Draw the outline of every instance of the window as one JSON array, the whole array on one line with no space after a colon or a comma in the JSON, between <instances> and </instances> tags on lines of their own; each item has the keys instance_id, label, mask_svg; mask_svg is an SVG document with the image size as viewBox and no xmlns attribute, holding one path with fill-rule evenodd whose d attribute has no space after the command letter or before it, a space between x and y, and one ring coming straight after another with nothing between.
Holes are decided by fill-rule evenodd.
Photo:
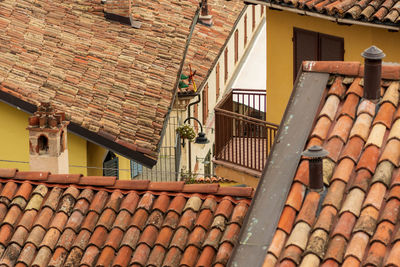
<instances>
[{"instance_id":1,"label":"window","mask_svg":"<svg viewBox=\"0 0 400 267\"><path fill-rule=\"evenodd\" d=\"M244 47L246 46L247 42L247 37L248 39L247 34L247 13L244 18Z\"/></svg>"},{"instance_id":2,"label":"window","mask_svg":"<svg viewBox=\"0 0 400 267\"><path fill-rule=\"evenodd\" d=\"M228 78L228 50L227 46L224 52L224 67L225 69L224 72L225 70L224 77L225 84Z\"/></svg>"},{"instance_id":3,"label":"window","mask_svg":"<svg viewBox=\"0 0 400 267\"><path fill-rule=\"evenodd\" d=\"M202 109L203 113L202 115L203 119L203 126L205 127L206 122L208 117L209 110L208 109L208 85L207 83L203 89L202 95L203 103Z\"/></svg>"},{"instance_id":4,"label":"window","mask_svg":"<svg viewBox=\"0 0 400 267\"><path fill-rule=\"evenodd\" d=\"M216 101L219 97L220 93L220 67L219 63L217 63L216 68Z\"/></svg>"},{"instance_id":5,"label":"window","mask_svg":"<svg viewBox=\"0 0 400 267\"><path fill-rule=\"evenodd\" d=\"M264 13L264 6L262 5L260 5L261 9L260 16L262 17Z\"/></svg>"},{"instance_id":6,"label":"window","mask_svg":"<svg viewBox=\"0 0 400 267\"><path fill-rule=\"evenodd\" d=\"M294 79L296 79L297 73L301 65L303 60L323 60L344 61L344 39L340 37L333 36L311 31L301 29L297 28L294 28L293 42L294 42L293 49L294 47L294 60L293 64L294 68Z\"/></svg>"},{"instance_id":7,"label":"window","mask_svg":"<svg viewBox=\"0 0 400 267\"><path fill-rule=\"evenodd\" d=\"M130 163L131 174L131 178L135 178L143 172L143 166L140 164L136 162L131 160Z\"/></svg>"},{"instance_id":8,"label":"window","mask_svg":"<svg viewBox=\"0 0 400 267\"><path fill-rule=\"evenodd\" d=\"M238 30L236 30L235 33L234 46L235 46L234 50L235 48L235 56L234 54L235 65L238 61L238 53L239 55L238 49L239 37Z\"/></svg>"},{"instance_id":9,"label":"window","mask_svg":"<svg viewBox=\"0 0 400 267\"><path fill-rule=\"evenodd\" d=\"M39 136L37 143L38 141L38 146L39 154L46 154L49 148L48 142L48 138L46 136L42 135L40 135L40 138Z\"/></svg>"},{"instance_id":10,"label":"window","mask_svg":"<svg viewBox=\"0 0 400 267\"><path fill-rule=\"evenodd\" d=\"M114 176L118 178L119 176L119 163L118 158L113 152L109 151L107 154L106 158L104 159L103 166L103 176Z\"/></svg>"},{"instance_id":11,"label":"window","mask_svg":"<svg viewBox=\"0 0 400 267\"><path fill-rule=\"evenodd\" d=\"M256 30L255 29L255 23L256 25L255 16L255 5L252 5L252 31Z\"/></svg>"}]
</instances>

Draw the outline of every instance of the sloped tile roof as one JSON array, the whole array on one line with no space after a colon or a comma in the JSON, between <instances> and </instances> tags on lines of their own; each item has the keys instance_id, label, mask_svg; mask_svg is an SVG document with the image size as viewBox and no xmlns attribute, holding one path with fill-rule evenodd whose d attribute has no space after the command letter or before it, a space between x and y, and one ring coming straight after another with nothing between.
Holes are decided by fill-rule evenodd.
<instances>
[{"instance_id":1,"label":"sloped tile roof","mask_svg":"<svg viewBox=\"0 0 400 267\"><path fill-rule=\"evenodd\" d=\"M323 177L327 190L322 194L308 190L308 160L302 159L299 164L274 236L265 259L264 266L340 266L400 266L399 250L400 246L400 173L399 169L400 151L400 110L399 99L400 65L383 66L382 77L381 100L377 105L363 98L363 66L355 62L304 62L303 71L332 73L327 86L324 98L306 147L317 145L323 146L330 153L323 163L324 167Z\"/></svg>"},{"instance_id":2,"label":"sloped tile roof","mask_svg":"<svg viewBox=\"0 0 400 267\"><path fill-rule=\"evenodd\" d=\"M229 1L223 0L213 0L207 2L210 9L210 13L213 17L213 26L208 26L198 23L196 24L188 50L188 54L184 64L183 74L190 75L189 64L192 68L192 71L196 71L194 78L197 88L202 87L208 77L209 73L216 63L223 50L228 39L234 31L237 22L241 17L241 13L245 7L244 1L236 0ZM180 89L179 94L193 94L193 86L189 86L188 88ZM220 74L223 70L222 66L220 66Z\"/></svg>"},{"instance_id":3,"label":"sloped tile roof","mask_svg":"<svg viewBox=\"0 0 400 267\"><path fill-rule=\"evenodd\" d=\"M42 101L50 101L57 109L66 113L73 123L129 150L138 151L152 158L157 158L156 148L159 143L164 121L172 102L191 27L198 5L197 1L159 1L155 4L136 0L131 16L142 23L140 29L135 29L95 14L103 11L100 1L48 1L6 0L0 2L0 92L14 97L25 102L36 105Z\"/></svg>"},{"instance_id":4,"label":"sloped tile roof","mask_svg":"<svg viewBox=\"0 0 400 267\"><path fill-rule=\"evenodd\" d=\"M342 18L352 20L377 24L381 24L400 27L400 3L395 0L363 0L359 1L353 0L325 0L321 1L309 0L266 0L265 2L278 5L279 6L292 8L298 11L304 11L313 13L322 14L332 17L333 19L338 18Z\"/></svg>"},{"instance_id":5,"label":"sloped tile roof","mask_svg":"<svg viewBox=\"0 0 400 267\"><path fill-rule=\"evenodd\" d=\"M249 188L223 188L216 184L210 185L185 185L181 182L118 181L113 177L83 177L79 175L54 175L43 172L19 172L15 169L0 169L0 219L2 223L0 227L0 265L15 266L158 266L211 266L225 266L237 241L241 225L250 203L253 190Z\"/></svg>"}]
</instances>

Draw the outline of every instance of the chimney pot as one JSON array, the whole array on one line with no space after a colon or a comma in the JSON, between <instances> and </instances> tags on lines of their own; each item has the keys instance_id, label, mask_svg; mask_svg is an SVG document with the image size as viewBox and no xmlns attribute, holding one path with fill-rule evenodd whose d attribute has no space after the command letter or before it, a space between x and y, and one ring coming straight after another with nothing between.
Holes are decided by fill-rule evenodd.
<instances>
[{"instance_id":1,"label":"chimney pot","mask_svg":"<svg viewBox=\"0 0 400 267\"><path fill-rule=\"evenodd\" d=\"M361 55L365 58L364 69L364 98L369 100L373 102L377 102L380 98L381 76L382 59L386 56L385 55L382 50L375 46L372 46L363 51Z\"/></svg>"},{"instance_id":2,"label":"chimney pot","mask_svg":"<svg viewBox=\"0 0 400 267\"><path fill-rule=\"evenodd\" d=\"M209 8L209 6L207 0L202 0L200 6L201 6L201 10L199 18L199 22L204 25L208 26L212 26L213 21L212 20L212 15L210 15Z\"/></svg>"},{"instance_id":3,"label":"chimney pot","mask_svg":"<svg viewBox=\"0 0 400 267\"><path fill-rule=\"evenodd\" d=\"M317 191L322 191L323 189L323 168L322 159L326 157L329 153L321 147L319 146L313 146L303 152L301 155L309 158L309 186L310 190Z\"/></svg>"}]
</instances>

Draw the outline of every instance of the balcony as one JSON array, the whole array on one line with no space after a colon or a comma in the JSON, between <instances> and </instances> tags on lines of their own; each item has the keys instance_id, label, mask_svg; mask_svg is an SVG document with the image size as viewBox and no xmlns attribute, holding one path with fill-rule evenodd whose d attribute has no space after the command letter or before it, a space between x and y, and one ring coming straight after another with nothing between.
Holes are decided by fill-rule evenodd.
<instances>
[{"instance_id":1,"label":"balcony","mask_svg":"<svg viewBox=\"0 0 400 267\"><path fill-rule=\"evenodd\" d=\"M266 95L265 90L247 89L233 89L232 92L225 96L215 108L215 162L218 164L229 165L250 170L256 177L260 175L265 165L277 131L278 125L266 122Z\"/></svg>"}]
</instances>

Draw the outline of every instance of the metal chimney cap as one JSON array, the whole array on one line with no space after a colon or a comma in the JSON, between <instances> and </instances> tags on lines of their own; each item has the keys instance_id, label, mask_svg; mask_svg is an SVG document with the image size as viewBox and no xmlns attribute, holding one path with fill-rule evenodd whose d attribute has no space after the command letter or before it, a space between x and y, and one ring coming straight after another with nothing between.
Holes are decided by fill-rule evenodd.
<instances>
[{"instance_id":1,"label":"metal chimney cap","mask_svg":"<svg viewBox=\"0 0 400 267\"><path fill-rule=\"evenodd\" d=\"M361 53L362 57L363 57L366 59L378 60L383 59L386 55L384 54L382 50L377 47L373 45L365 50Z\"/></svg>"},{"instance_id":2,"label":"metal chimney cap","mask_svg":"<svg viewBox=\"0 0 400 267\"><path fill-rule=\"evenodd\" d=\"M321 147L315 145L311 147L304 151L303 151L301 155L306 157L313 158L323 158L325 157L330 153Z\"/></svg>"}]
</instances>

